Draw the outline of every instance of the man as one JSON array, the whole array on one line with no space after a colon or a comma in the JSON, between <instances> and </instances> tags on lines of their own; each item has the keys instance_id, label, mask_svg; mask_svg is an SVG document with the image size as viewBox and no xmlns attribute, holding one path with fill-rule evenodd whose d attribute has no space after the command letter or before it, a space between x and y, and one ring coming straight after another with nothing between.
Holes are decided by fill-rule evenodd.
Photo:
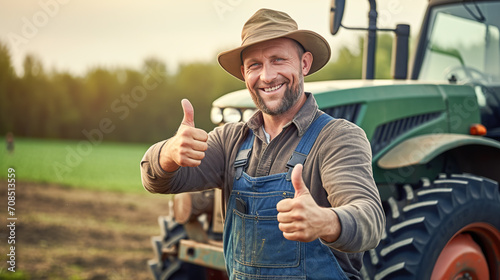
<instances>
[{"instance_id":1,"label":"man","mask_svg":"<svg viewBox=\"0 0 500 280\"><path fill-rule=\"evenodd\" d=\"M332 118L319 110L312 94L304 92L304 77L322 68L330 59L330 48L325 39L315 32L298 29L296 22L283 12L260 9L243 26L241 47L219 54L218 59L221 66L232 75L244 81L259 111L246 123L232 123L215 129L208 134L194 126L194 111L188 100L182 100L184 118L175 136L152 146L141 161L142 180L145 188L151 192L162 193L176 193L221 187L223 194L225 212L224 237L224 252L228 275L234 279L360 279L362 252L377 246L383 231L385 220L378 192L372 177L370 147L363 130L348 121Z\"/></svg>"}]
</instances>

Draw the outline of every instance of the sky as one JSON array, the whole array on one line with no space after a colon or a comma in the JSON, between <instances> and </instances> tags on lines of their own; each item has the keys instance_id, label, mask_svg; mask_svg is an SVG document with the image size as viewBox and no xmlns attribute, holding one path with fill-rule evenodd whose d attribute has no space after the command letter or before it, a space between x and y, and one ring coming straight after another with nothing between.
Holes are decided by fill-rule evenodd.
<instances>
[{"instance_id":1,"label":"sky","mask_svg":"<svg viewBox=\"0 0 500 280\"><path fill-rule=\"evenodd\" d=\"M16 71L21 75L22 63L27 54L32 54L42 61L45 70L67 71L75 75L82 75L94 67L125 67L139 69L146 58L155 58L165 62L169 69L175 71L180 63L202 62L215 62L217 53L240 45L242 27L246 20L260 8L269 8L284 11L297 21L299 28L312 30L324 36L332 47L332 60L336 59L336 53L343 45L357 50L357 36L364 36L364 32L341 29L335 36L330 35L329 22L330 0L194 0L190 1L154 0L133 1L129 0L24 0L18 1L0 0L0 41L8 46ZM397 23L411 24L411 35L416 38L428 0L377 0L378 28L394 28ZM357 27L368 27L368 0L347 0L342 23L346 26Z\"/></svg>"}]
</instances>

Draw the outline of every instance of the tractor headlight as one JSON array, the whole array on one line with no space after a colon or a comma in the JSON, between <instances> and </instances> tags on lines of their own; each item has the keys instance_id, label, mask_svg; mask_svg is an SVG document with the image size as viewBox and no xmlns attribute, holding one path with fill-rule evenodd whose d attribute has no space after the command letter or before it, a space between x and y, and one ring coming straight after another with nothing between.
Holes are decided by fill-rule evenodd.
<instances>
[{"instance_id":1,"label":"tractor headlight","mask_svg":"<svg viewBox=\"0 0 500 280\"><path fill-rule=\"evenodd\" d=\"M232 108L225 108L223 111L223 121L226 123L237 122L241 121L242 117L241 113L238 109Z\"/></svg>"},{"instance_id":2,"label":"tractor headlight","mask_svg":"<svg viewBox=\"0 0 500 280\"><path fill-rule=\"evenodd\" d=\"M215 124L220 124L223 120L223 116L222 111L220 108L216 107L212 107L210 115L211 121Z\"/></svg>"}]
</instances>

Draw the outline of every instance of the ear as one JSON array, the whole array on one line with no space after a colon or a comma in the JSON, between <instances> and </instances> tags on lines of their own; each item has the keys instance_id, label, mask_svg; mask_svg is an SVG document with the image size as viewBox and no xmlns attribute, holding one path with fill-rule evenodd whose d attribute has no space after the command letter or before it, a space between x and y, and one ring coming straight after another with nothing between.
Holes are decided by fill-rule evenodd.
<instances>
[{"instance_id":1,"label":"ear","mask_svg":"<svg viewBox=\"0 0 500 280\"><path fill-rule=\"evenodd\" d=\"M241 73L244 80L246 80L245 77L244 65L241 65L240 68Z\"/></svg>"},{"instance_id":2,"label":"ear","mask_svg":"<svg viewBox=\"0 0 500 280\"><path fill-rule=\"evenodd\" d=\"M301 60L302 64L302 72L305 77L309 72L310 71L313 60L313 57L311 52L305 52L302 56Z\"/></svg>"}]
</instances>

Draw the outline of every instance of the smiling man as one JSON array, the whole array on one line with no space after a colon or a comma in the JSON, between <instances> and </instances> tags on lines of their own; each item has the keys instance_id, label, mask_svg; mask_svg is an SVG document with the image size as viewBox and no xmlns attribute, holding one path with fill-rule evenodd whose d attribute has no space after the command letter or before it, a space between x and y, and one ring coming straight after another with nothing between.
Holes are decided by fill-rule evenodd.
<instances>
[{"instance_id":1,"label":"smiling man","mask_svg":"<svg viewBox=\"0 0 500 280\"><path fill-rule=\"evenodd\" d=\"M219 63L228 73L244 81L259 111L246 123L231 123L215 129L209 133L195 127L193 108L188 100L182 100L184 118L175 136L152 146L146 153L141 163L143 185L149 191L157 193L177 193L216 188L222 188L225 219L224 230L224 252L228 276L232 279L360 279L363 251L376 247L382 234L385 220L378 192L372 176L370 146L363 131L355 125L345 120L335 119L319 110L312 94L304 92L304 77L321 69L330 59L330 48L325 39L315 32L298 29L296 22L285 13L261 8L243 26L241 47L218 54Z\"/></svg>"}]
</instances>

